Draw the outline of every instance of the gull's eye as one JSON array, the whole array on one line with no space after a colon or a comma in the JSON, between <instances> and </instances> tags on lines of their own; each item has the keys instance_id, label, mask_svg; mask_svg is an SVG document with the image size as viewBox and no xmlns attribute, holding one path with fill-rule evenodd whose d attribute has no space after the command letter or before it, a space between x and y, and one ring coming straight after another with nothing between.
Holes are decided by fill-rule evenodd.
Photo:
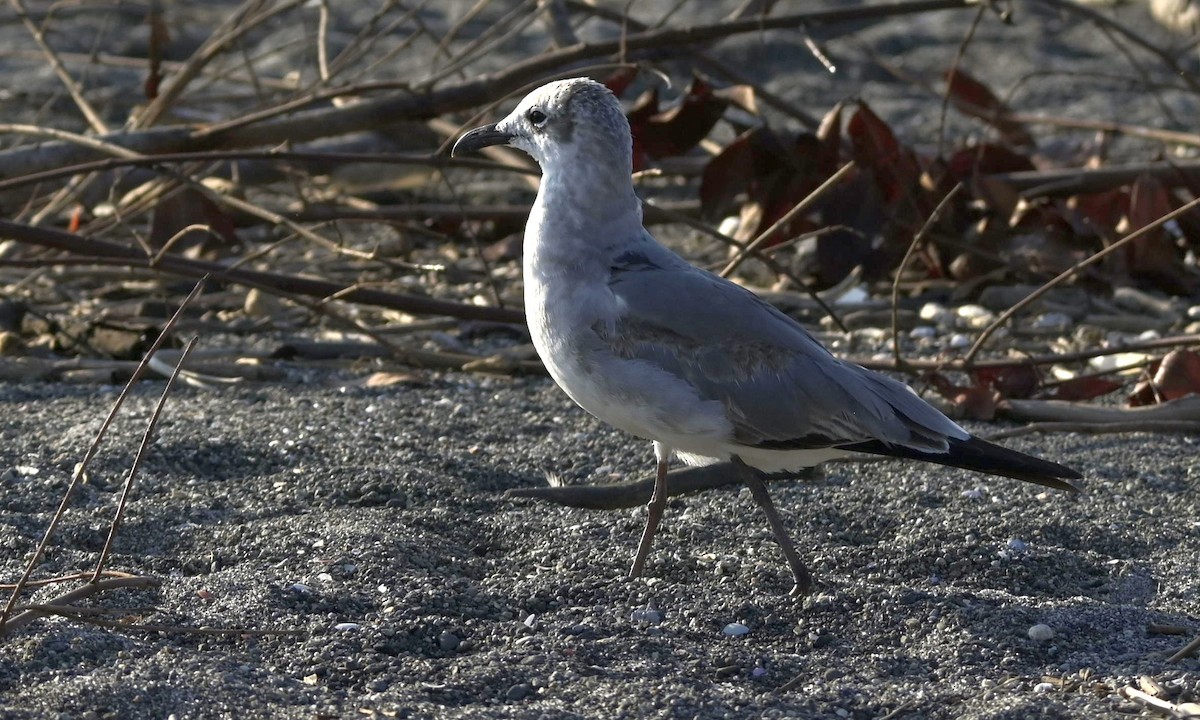
<instances>
[{"instance_id":1,"label":"gull's eye","mask_svg":"<svg viewBox=\"0 0 1200 720\"><path fill-rule=\"evenodd\" d=\"M530 123L535 127L539 128L543 126L548 119L547 115L544 112L537 108L533 108L528 111L527 116Z\"/></svg>"}]
</instances>

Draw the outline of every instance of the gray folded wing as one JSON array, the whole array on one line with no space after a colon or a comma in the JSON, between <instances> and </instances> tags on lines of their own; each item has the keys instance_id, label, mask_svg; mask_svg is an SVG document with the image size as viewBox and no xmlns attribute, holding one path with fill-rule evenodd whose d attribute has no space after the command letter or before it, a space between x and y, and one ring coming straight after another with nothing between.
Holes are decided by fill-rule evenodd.
<instances>
[{"instance_id":1,"label":"gray folded wing","mask_svg":"<svg viewBox=\"0 0 1200 720\"><path fill-rule=\"evenodd\" d=\"M906 385L834 357L798 323L742 287L681 262L648 244L619 257L611 269L609 287L617 301L618 316L610 326L597 329L615 354L647 361L691 384L704 399L720 400L735 428L735 440L746 445L784 450L836 446L876 439L888 444L935 452L947 451L947 438L965 439L969 434L913 393Z\"/></svg>"}]
</instances>

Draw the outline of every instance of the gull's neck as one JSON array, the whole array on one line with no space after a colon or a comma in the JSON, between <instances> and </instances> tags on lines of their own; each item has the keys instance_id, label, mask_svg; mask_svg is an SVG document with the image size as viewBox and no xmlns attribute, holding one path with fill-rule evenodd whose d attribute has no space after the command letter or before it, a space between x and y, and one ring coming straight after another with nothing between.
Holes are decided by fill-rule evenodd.
<instances>
[{"instance_id":1,"label":"gull's neck","mask_svg":"<svg viewBox=\"0 0 1200 720\"><path fill-rule=\"evenodd\" d=\"M605 254L643 232L641 203L633 188L628 167L598 158L574 156L554 158L543 167L543 175L527 231L537 229L531 236L542 244L552 244L554 248L538 248L545 251L589 255L595 252Z\"/></svg>"}]
</instances>

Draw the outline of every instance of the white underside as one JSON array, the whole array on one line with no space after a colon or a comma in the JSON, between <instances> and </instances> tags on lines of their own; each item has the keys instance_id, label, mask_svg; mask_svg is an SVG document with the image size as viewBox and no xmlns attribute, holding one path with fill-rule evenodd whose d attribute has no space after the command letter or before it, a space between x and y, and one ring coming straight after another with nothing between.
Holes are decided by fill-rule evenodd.
<instances>
[{"instance_id":1,"label":"white underside","mask_svg":"<svg viewBox=\"0 0 1200 720\"><path fill-rule=\"evenodd\" d=\"M831 460L850 456L851 452L835 448L823 448L787 451L773 450L736 446L725 451L716 456L700 455L692 453L677 451L676 456L687 465L700 466L728 460L735 454L746 464L768 474L782 472L794 472L809 468Z\"/></svg>"}]
</instances>

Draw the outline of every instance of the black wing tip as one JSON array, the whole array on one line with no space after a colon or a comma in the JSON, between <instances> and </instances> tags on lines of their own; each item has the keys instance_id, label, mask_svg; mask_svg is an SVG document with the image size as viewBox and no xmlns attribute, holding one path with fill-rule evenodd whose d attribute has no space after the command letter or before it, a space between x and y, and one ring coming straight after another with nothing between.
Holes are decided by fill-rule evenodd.
<instances>
[{"instance_id":1,"label":"black wing tip","mask_svg":"<svg viewBox=\"0 0 1200 720\"><path fill-rule=\"evenodd\" d=\"M974 436L962 440L950 439L948 453L937 453L887 444L876 440L844 446L843 449L887 456L919 460L1015 479L1069 492L1079 492L1080 488L1068 481L1082 479L1082 474L1072 468L1001 446Z\"/></svg>"},{"instance_id":2,"label":"black wing tip","mask_svg":"<svg viewBox=\"0 0 1200 720\"><path fill-rule=\"evenodd\" d=\"M970 463L967 468L1042 484L1070 491L1079 491L1078 487L1066 481L1082 479L1082 474L1073 468L1005 447L971 435L967 440L950 440L950 456L954 460L958 455Z\"/></svg>"}]
</instances>

